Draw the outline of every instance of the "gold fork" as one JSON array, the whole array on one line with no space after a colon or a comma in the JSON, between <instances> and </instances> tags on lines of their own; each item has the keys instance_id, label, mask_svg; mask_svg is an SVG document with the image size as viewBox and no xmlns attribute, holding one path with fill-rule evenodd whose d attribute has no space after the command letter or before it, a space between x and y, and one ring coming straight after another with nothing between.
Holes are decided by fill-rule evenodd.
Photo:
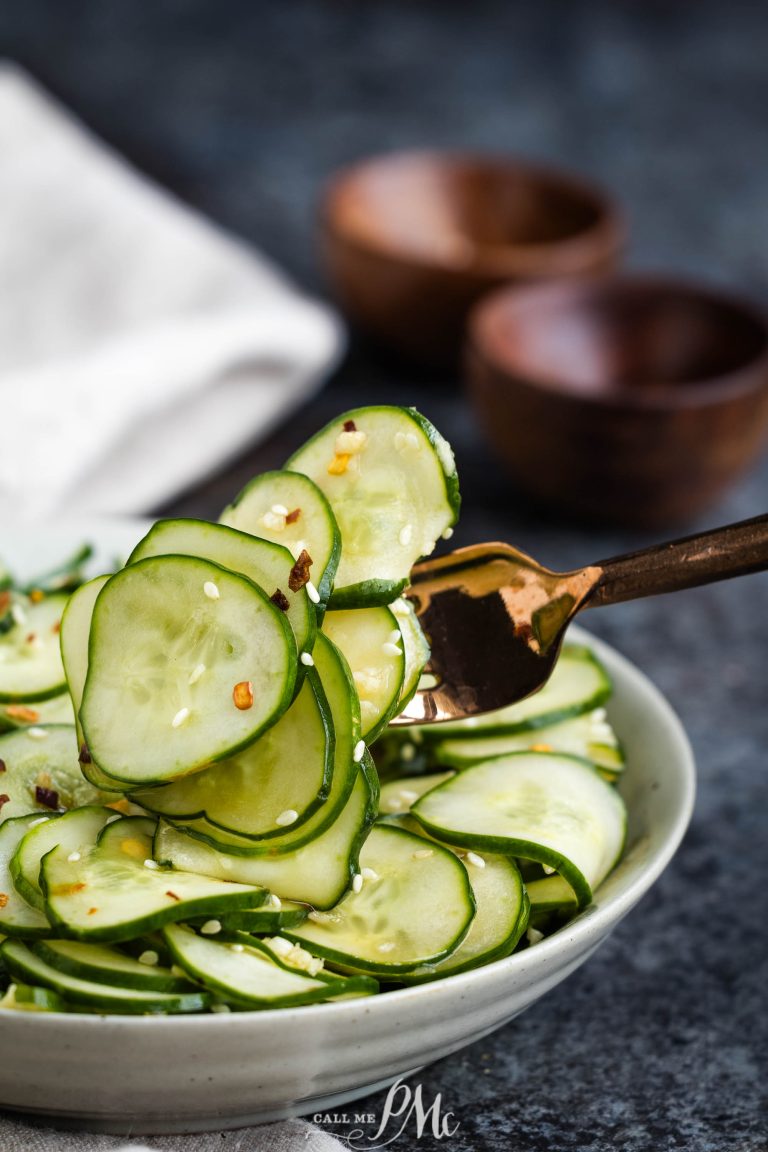
<instances>
[{"instance_id":1,"label":"gold fork","mask_svg":"<svg viewBox=\"0 0 768 1152\"><path fill-rule=\"evenodd\" d=\"M455 720L500 708L537 691L551 674L568 624L580 610L680 590L768 568L768 514L621 556L566 573L551 572L517 549L499 542L467 547L415 566L407 592L432 647L425 681L402 714L392 722L399 725Z\"/></svg>"}]
</instances>

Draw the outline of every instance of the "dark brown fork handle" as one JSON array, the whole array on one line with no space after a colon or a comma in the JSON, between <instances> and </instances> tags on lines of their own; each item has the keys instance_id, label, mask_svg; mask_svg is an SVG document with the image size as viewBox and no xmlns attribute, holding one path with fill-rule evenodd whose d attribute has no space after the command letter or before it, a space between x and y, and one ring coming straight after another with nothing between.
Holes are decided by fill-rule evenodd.
<instances>
[{"instance_id":1,"label":"dark brown fork handle","mask_svg":"<svg viewBox=\"0 0 768 1152\"><path fill-rule=\"evenodd\" d=\"M768 514L608 560L597 565L602 573L588 602L589 607L618 603L658 594L672 592L732 577L768 569Z\"/></svg>"}]
</instances>

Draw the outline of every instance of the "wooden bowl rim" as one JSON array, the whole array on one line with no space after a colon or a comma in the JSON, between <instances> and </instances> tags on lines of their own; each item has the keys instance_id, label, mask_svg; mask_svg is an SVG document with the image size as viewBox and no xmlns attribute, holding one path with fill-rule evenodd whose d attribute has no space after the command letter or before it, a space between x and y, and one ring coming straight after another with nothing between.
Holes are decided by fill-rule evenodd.
<instances>
[{"instance_id":1,"label":"wooden bowl rim","mask_svg":"<svg viewBox=\"0 0 768 1152\"><path fill-rule=\"evenodd\" d=\"M474 356L495 375L497 384L509 383L563 401L610 410L646 410L669 411L697 407L708 408L749 393L768 392L768 312L758 304L729 289L685 277L651 272L582 277L553 283L502 287L484 296L471 311L465 331L465 362ZM505 305L531 299L578 298L607 289L629 294L672 291L736 311L762 331L763 348L746 363L718 375L671 383L662 383L653 388L631 387L622 390L586 392L557 377L533 373L526 367L516 365L512 359L490 350L481 327L490 315Z\"/></svg>"},{"instance_id":2,"label":"wooden bowl rim","mask_svg":"<svg viewBox=\"0 0 768 1152\"><path fill-rule=\"evenodd\" d=\"M518 156L501 153L420 149L377 154L360 159L336 171L325 184L318 213L320 227L332 237L368 255L387 259L413 268L470 277L475 276L541 278L572 274L567 266L593 263L619 253L626 244L628 229L625 217L614 197L600 186L575 173ZM416 251L388 236L376 233L363 235L347 228L337 202L350 183L362 179L371 169L402 165L419 160L442 167L490 169L538 181L546 181L568 195L590 203L596 214L595 222L570 236L558 240L496 245L471 244L472 259L451 258L450 253Z\"/></svg>"}]
</instances>

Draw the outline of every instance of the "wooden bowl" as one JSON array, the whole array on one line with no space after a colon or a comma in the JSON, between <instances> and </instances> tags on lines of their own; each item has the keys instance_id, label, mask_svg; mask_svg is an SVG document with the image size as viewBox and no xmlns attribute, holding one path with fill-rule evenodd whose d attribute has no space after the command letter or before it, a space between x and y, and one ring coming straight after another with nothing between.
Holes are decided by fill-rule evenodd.
<instances>
[{"instance_id":1,"label":"wooden bowl","mask_svg":"<svg viewBox=\"0 0 768 1152\"><path fill-rule=\"evenodd\" d=\"M574 177L511 159L450 153L414 152L372 158L338 174L327 189L321 207L321 248L331 281L342 306L352 321L388 347L423 364L442 367L458 362L467 312L483 294L506 283L523 283L609 271L616 265L624 240L624 228L615 204L602 192Z\"/></svg>"},{"instance_id":2,"label":"wooden bowl","mask_svg":"<svg viewBox=\"0 0 768 1152\"><path fill-rule=\"evenodd\" d=\"M768 321L755 306L725 294L668 278L629 276L499 292L477 306L469 322L466 361L470 394L486 434L518 484L545 503L588 517L653 528L681 523L713 503L756 457L768 436Z\"/></svg>"}]
</instances>

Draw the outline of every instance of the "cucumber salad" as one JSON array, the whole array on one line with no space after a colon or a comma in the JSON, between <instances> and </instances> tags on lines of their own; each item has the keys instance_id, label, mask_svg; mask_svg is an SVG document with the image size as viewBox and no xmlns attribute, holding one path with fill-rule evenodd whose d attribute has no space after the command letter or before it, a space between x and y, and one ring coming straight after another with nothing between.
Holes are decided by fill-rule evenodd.
<instances>
[{"instance_id":1,"label":"cucumber salad","mask_svg":"<svg viewBox=\"0 0 768 1152\"><path fill-rule=\"evenodd\" d=\"M447 724L405 728L389 724L416 692L429 659L429 642L405 593L412 565L450 535L460 507L452 449L431 424L412 408L368 407L343 414L292 455L284 469L258 476L224 509L218 523L183 518L156 522L118 571L84 579L85 549L55 572L23 586L0 570L0 1007L13 1010L148 1014L239 1011L327 1002L446 977L529 947L587 905L623 850L626 811L614 784L623 768L623 752L603 709L611 688L606 672L588 648L566 645L550 681L537 695L493 713Z\"/></svg>"}]
</instances>

